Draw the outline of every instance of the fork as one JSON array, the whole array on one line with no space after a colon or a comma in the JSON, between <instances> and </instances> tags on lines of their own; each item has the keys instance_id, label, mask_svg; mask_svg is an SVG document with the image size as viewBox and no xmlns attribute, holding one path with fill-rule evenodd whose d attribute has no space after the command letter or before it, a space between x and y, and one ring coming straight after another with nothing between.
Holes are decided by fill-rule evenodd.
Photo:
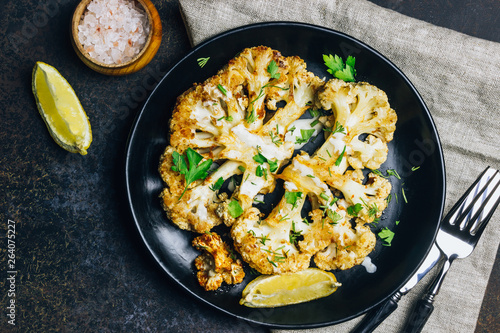
<instances>
[{"instance_id":1,"label":"fork","mask_svg":"<svg viewBox=\"0 0 500 333\"><path fill-rule=\"evenodd\" d=\"M440 272L431 285L426 295L418 302L403 331L405 333L411 333L420 332L434 309L433 302L449 269L452 262L458 258L464 258L470 255L474 249L487 224L500 202L500 175L499 171L488 167L483 172L456 204L450 211L442 222L436 238L436 243L444 255L445 259Z\"/></svg>"}]
</instances>

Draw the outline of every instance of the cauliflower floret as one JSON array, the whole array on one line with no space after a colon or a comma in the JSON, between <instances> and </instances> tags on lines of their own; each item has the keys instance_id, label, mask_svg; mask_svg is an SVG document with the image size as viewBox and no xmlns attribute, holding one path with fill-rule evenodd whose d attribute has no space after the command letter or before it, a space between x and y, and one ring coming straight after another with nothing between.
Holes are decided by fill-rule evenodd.
<instances>
[{"instance_id":1,"label":"cauliflower floret","mask_svg":"<svg viewBox=\"0 0 500 333\"><path fill-rule=\"evenodd\" d=\"M364 176L361 170L353 170L347 171L342 175L332 172L331 168L327 168L323 167L319 164L317 159L311 159L306 155L299 155L294 158L294 163L307 167L314 171L315 177L326 183L334 189L341 191L346 201L351 205L358 205L358 213L352 217L358 217L358 222L363 223L369 223L380 217L383 211L387 206L386 198L390 193L392 186L388 180L372 173L368 173L368 178L365 185L363 185Z\"/></svg>"},{"instance_id":2,"label":"cauliflower floret","mask_svg":"<svg viewBox=\"0 0 500 333\"><path fill-rule=\"evenodd\" d=\"M326 83L318 94L319 101L324 109L333 111L332 132L322 147L314 155L334 162L344 152L343 165L335 172L343 174L347 167L347 161L355 170L364 167L377 170L387 157L387 142L392 140L397 118L395 111L391 109L385 92L365 82L354 83L333 79ZM360 141L359 136L369 134L364 141Z\"/></svg>"},{"instance_id":3,"label":"cauliflower floret","mask_svg":"<svg viewBox=\"0 0 500 333\"><path fill-rule=\"evenodd\" d=\"M263 46L244 50L216 75L190 89L180 96L174 109L170 126L170 145L163 157L160 171L167 186L162 195L164 206L168 216L183 228L202 232L223 222L230 226L234 221L234 217L227 211L229 202L236 199L244 211L251 207L255 196L260 193L264 194L273 191L275 186L275 175L281 166L293 156L294 145L290 142L283 142L287 127L304 113L313 100L317 90L324 82L308 71L303 60L297 57L284 58L279 52ZM205 159L238 161L238 166L245 169L241 184L232 194L231 198L221 197L208 191L208 187L219 179L214 176L207 181L198 181L193 183L179 203L179 197L185 187L182 176L171 171L171 155L174 150L181 154L188 149L193 149L202 155ZM266 112L264 105L275 106L278 101L286 101L286 106L280 109L263 125ZM215 172L227 179L236 173L234 167L224 169L230 173Z\"/></svg>"},{"instance_id":4,"label":"cauliflower floret","mask_svg":"<svg viewBox=\"0 0 500 333\"><path fill-rule=\"evenodd\" d=\"M266 219L261 220L259 210L253 207L246 211L242 218L238 219L232 228L231 233L236 249L250 266L264 274L278 274L298 271L309 267L311 256L331 243L332 226L345 219L346 214L337 207L333 196L327 185L314 176L314 171L298 163L294 160L278 177L285 181L285 194L277 205ZM301 211L307 195L313 203L313 208L318 207L312 211L313 223L301 217Z\"/></svg>"},{"instance_id":5,"label":"cauliflower floret","mask_svg":"<svg viewBox=\"0 0 500 333\"><path fill-rule=\"evenodd\" d=\"M314 261L318 268L325 270L329 270L338 269L345 270L362 263L366 256L374 249L376 241L376 237L371 231L369 227L365 225L358 224L354 230L347 221L333 226L333 237L334 241L327 247L323 250L317 253L314 257Z\"/></svg>"},{"instance_id":6,"label":"cauliflower floret","mask_svg":"<svg viewBox=\"0 0 500 333\"><path fill-rule=\"evenodd\" d=\"M229 284L236 284L242 282L245 275L240 259L235 259L231 252L229 246L222 240L218 234L214 233L208 233L197 237L193 240L192 244L197 250L206 251L195 259L195 265L198 271L197 275L200 285L207 290L215 290L219 288L223 281Z\"/></svg>"},{"instance_id":7,"label":"cauliflower floret","mask_svg":"<svg viewBox=\"0 0 500 333\"><path fill-rule=\"evenodd\" d=\"M203 180L199 180L192 183L184 193L186 181L184 175L172 170L173 163L172 159L172 155L175 150L169 146L162 156L160 167L160 173L166 185L167 185L161 193L162 205L167 215L171 221L182 229L189 230L201 233L210 231L213 227L223 223L216 211L218 204L224 200L224 195L218 195L218 191L213 190L213 185L221 178L224 180L235 174L242 173L238 168L240 163L232 161L227 161L213 173Z\"/></svg>"}]
</instances>

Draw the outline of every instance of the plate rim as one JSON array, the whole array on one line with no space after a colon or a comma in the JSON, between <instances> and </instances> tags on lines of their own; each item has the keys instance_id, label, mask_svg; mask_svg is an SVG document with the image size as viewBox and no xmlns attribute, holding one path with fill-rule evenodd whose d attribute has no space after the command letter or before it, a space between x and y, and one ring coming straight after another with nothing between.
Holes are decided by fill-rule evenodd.
<instances>
[{"instance_id":1,"label":"plate rim","mask_svg":"<svg viewBox=\"0 0 500 333\"><path fill-rule=\"evenodd\" d=\"M148 255L152 257L155 263L167 277L195 298L212 308L222 312L236 319L270 328L285 329L303 329L323 327L343 323L360 316L375 308L387 300L392 294L388 295L362 312L346 317L341 320L327 321L319 323L305 324L278 324L255 320L231 312L199 296L173 276L148 242L145 236L133 207L133 201L129 179L129 166L132 144L139 124L152 97L159 88L164 80L182 63L199 50L218 40L244 31L269 27L293 27L317 30L340 36L361 45L376 55L390 66L403 79L419 102L429 121L431 131L436 137L436 151L438 159L442 166L440 170L442 182L439 187L442 188L438 220L433 234L432 241L425 253L413 270L401 284L395 288L395 292L402 288L417 270L429 253L434 242L442 219L445 206L446 194L446 166L440 137L433 117L423 98L408 77L388 58L380 52L364 42L343 32L322 26L308 23L291 21L270 21L249 24L233 28L217 34L212 37L208 38L192 48L191 50L172 65L149 94L134 119L126 141L125 158L125 171L124 175L128 208L133 220L134 226L141 238L143 246L147 249Z\"/></svg>"}]
</instances>

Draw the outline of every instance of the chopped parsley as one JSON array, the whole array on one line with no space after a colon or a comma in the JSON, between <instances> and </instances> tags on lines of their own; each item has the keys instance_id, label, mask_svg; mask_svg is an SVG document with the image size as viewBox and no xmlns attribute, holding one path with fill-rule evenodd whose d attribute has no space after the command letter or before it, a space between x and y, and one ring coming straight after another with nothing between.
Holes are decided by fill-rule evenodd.
<instances>
[{"instance_id":1,"label":"chopped parsley","mask_svg":"<svg viewBox=\"0 0 500 333\"><path fill-rule=\"evenodd\" d=\"M394 232L385 227L378 233L378 237L385 241L384 242L383 245L386 246L391 246L391 243L394 237Z\"/></svg>"},{"instance_id":2,"label":"chopped parsley","mask_svg":"<svg viewBox=\"0 0 500 333\"><path fill-rule=\"evenodd\" d=\"M360 203L356 203L355 205L347 207L347 212L350 216L354 216L354 217L358 216L358 214L363 208L363 207Z\"/></svg>"},{"instance_id":3,"label":"chopped parsley","mask_svg":"<svg viewBox=\"0 0 500 333\"><path fill-rule=\"evenodd\" d=\"M349 82L354 82L356 73L355 66L355 58L351 56L348 56L345 62L345 64L342 58L337 55L333 56L331 54L327 55L323 54L323 58L324 64L328 67L327 71L335 77L344 81Z\"/></svg>"},{"instance_id":4,"label":"chopped parsley","mask_svg":"<svg viewBox=\"0 0 500 333\"><path fill-rule=\"evenodd\" d=\"M346 134L345 128L337 121L334 128L329 129L331 128L324 128L324 132L325 131L333 133L330 135L335 135L333 134L338 133Z\"/></svg>"},{"instance_id":5,"label":"chopped parsley","mask_svg":"<svg viewBox=\"0 0 500 333\"><path fill-rule=\"evenodd\" d=\"M296 137L296 141L295 144L299 144L306 143L308 142L314 133L316 131L313 129L302 129L300 130L301 134L301 137Z\"/></svg>"},{"instance_id":6,"label":"chopped parsley","mask_svg":"<svg viewBox=\"0 0 500 333\"><path fill-rule=\"evenodd\" d=\"M411 172L412 170L413 172L419 169L421 167L419 166L414 166L411 168Z\"/></svg>"},{"instance_id":7,"label":"chopped parsley","mask_svg":"<svg viewBox=\"0 0 500 333\"><path fill-rule=\"evenodd\" d=\"M224 181L223 177L220 177L213 185L209 187L210 189L211 190L215 192L215 191L219 190L222 186L224 182Z\"/></svg>"},{"instance_id":8,"label":"chopped parsley","mask_svg":"<svg viewBox=\"0 0 500 333\"><path fill-rule=\"evenodd\" d=\"M228 208L229 214L234 218L236 218L243 214L244 211L237 200L233 200L229 203Z\"/></svg>"},{"instance_id":9,"label":"chopped parsley","mask_svg":"<svg viewBox=\"0 0 500 333\"><path fill-rule=\"evenodd\" d=\"M293 208L295 208L297 203L298 198L302 198L302 192L290 192L286 191L284 196L287 203L292 205Z\"/></svg>"},{"instance_id":10,"label":"chopped parsley","mask_svg":"<svg viewBox=\"0 0 500 333\"><path fill-rule=\"evenodd\" d=\"M337 212L333 210L329 209L327 211L327 216L330 218L331 222L328 222L333 225L338 223L338 222L342 220L342 215L341 215Z\"/></svg>"},{"instance_id":11,"label":"chopped parsley","mask_svg":"<svg viewBox=\"0 0 500 333\"><path fill-rule=\"evenodd\" d=\"M226 97L227 95L227 90L220 84L218 84L217 87Z\"/></svg>"},{"instance_id":12,"label":"chopped parsley","mask_svg":"<svg viewBox=\"0 0 500 333\"><path fill-rule=\"evenodd\" d=\"M186 184L184 190L179 198L179 200L181 199L191 183L197 180L204 179L208 176L208 171L212 164L212 159L205 160L200 164L203 159L202 155L201 155L191 148L188 148L185 153L188 161L186 164L186 158L182 155L175 151L174 151L172 155L174 164L171 168L174 172L178 172L184 175Z\"/></svg>"},{"instance_id":13,"label":"chopped parsley","mask_svg":"<svg viewBox=\"0 0 500 333\"><path fill-rule=\"evenodd\" d=\"M344 155L345 153L346 147L345 145L343 150L335 162L335 166L339 166L341 163Z\"/></svg>"}]
</instances>

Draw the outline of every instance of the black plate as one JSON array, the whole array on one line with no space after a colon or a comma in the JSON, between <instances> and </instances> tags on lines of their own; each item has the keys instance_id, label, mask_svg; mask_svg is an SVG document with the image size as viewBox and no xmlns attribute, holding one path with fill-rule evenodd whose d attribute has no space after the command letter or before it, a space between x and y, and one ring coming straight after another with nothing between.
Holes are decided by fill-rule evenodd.
<instances>
[{"instance_id":1,"label":"black plate","mask_svg":"<svg viewBox=\"0 0 500 333\"><path fill-rule=\"evenodd\" d=\"M165 272L184 289L197 298L235 317L269 326L283 328L301 328L323 326L338 323L360 315L381 302L403 286L423 260L434 240L443 209L445 194L445 177L443 156L437 132L428 110L419 94L402 72L377 51L355 39L344 34L320 27L300 23L281 22L257 24L243 27L218 35L194 49L168 72L150 96L136 120L129 138L126 160L126 183L130 208L139 233L151 254ZM251 309L238 304L243 287L256 276L247 273L244 283L237 286L225 286L216 292L206 292L198 284L194 273L193 260L199 253L189 245L195 234L179 229L168 221L161 207L158 197L163 185L157 170L160 156L167 144L168 122L177 96L196 82L201 82L213 74L244 48L265 45L278 50L285 56L297 55L305 60L310 70L320 77L330 78L322 61L322 54L352 55L356 57L357 80L370 82L386 92L393 108L397 111L398 119L394 140L390 143L388 160L381 169L396 169L402 177L400 181L392 176L393 192L392 199L378 227L388 226L396 233L391 247L385 247L380 240L371 256L378 269L376 273L368 274L362 266L334 273L343 285L337 292L326 298L302 304L272 309ZM197 66L197 58L211 57L204 69ZM411 172L413 166L420 166L418 170ZM402 187L407 199L405 204Z\"/></svg>"}]
</instances>

